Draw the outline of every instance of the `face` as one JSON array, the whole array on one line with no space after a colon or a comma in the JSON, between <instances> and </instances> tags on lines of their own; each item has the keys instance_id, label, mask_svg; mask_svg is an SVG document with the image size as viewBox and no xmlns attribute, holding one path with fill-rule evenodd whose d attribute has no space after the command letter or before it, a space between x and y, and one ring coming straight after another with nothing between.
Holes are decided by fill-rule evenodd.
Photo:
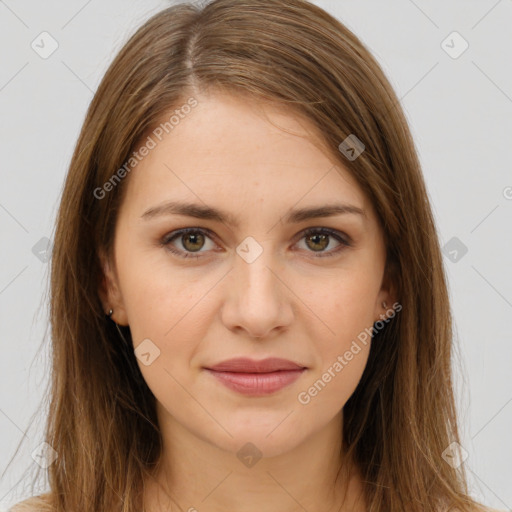
<instances>
[{"instance_id":1,"label":"face","mask_svg":"<svg viewBox=\"0 0 512 512\"><path fill-rule=\"evenodd\" d=\"M339 419L344 405L355 389L366 365L371 340L361 344L361 336L385 311L381 302L391 300L383 283L385 259L384 242L375 212L348 171L315 141L313 128L305 119L246 99L218 94L198 97L198 105L154 147L130 173L125 197L117 221L113 261L104 260L106 280L101 292L106 310L114 309L113 319L121 325L129 325L140 369L157 402L159 421L174 432L181 432L233 453L250 440L267 457L290 450ZM248 368L215 373L210 370L214 365L239 356L258 361L268 358L280 358L296 363L301 370L275 371L264 375L240 374ZM308 211L329 206L351 206L354 211L319 212L309 217ZM179 212L171 203L198 205Z\"/></svg>"}]
</instances>

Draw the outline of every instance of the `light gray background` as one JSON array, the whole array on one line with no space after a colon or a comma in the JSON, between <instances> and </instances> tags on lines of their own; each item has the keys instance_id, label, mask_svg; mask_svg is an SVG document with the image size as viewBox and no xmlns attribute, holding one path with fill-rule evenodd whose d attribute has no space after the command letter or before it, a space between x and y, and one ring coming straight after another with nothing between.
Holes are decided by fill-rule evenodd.
<instances>
[{"instance_id":1,"label":"light gray background","mask_svg":"<svg viewBox=\"0 0 512 512\"><path fill-rule=\"evenodd\" d=\"M511 462L512 390L509 377L512 360L512 290L511 263L512 179L510 149L512 137L512 0L452 1L388 0L315 1L337 17L361 38L380 62L401 99L416 142L443 246L455 236L469 251L455 262L445 256L459 348L455 371L463 446L469 455L466 461L473 494L498 509L512 509ZM39 403L48 377L47 350L38 351L47 323L46 283L49 266L31 251L42 237L52 238L54 219L65 174L87 107L106 68L123 43L145 19L172 2L138 0L17 2L0 0L0 103L1 107L0 214L1 245L0 258L0 473L5 468L22 436L25 440L16 460L0 483L0 509L25 496L26 482L17 483L24 469L35 464L30 455L42 441L42 417L27 431L29 422ZM48 31L60 46L48 59L42 59L30 46L42 31ZM468 49L457 58L450 57L440 44L455 30L469 43ZM448 40L453 52L461 48L459 42Z\"/></svg>"}]
</instances>

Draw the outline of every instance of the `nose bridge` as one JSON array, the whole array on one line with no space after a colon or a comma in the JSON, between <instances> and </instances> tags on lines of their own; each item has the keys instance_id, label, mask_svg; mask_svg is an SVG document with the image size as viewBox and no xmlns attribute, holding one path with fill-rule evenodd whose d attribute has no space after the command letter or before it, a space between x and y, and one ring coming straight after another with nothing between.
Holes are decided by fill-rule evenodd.
<instances>
[{"instance_id":1,"label":"nose bridge","mask_svg":"<svg viewBox=\"0 0 512 512\"><path fill-rule=\"evenodd\" d=\"M254 237L249 236L242 241L237 248L237 253L239 257L236 264L237 281L239 280L242 287L241 292L245 290L249 292L249 298L254 300L265 299L266 302L275 300L275 295L279 293L278 287L279 285L272 269L276 267L276 254L271 240L258 242Z\"/></svg>"},{"instance_id":2,"label":"nose bridge","mask_svg":"<svg viewBox=\"0 0 512 512\"><path fill-rule=\"evenodd\" d=\"M224 320L232 327L241 327L254 337L262 337L275 328L288 324L291 320L291 311L283 285L277 277L275 268L279 266L278 259L273 242L269 239L261 243L252 237L248 237L237 246L237 255L234 266L232 287L230 293L231 299L226 306Z\"/></svg>"}]
</instances>

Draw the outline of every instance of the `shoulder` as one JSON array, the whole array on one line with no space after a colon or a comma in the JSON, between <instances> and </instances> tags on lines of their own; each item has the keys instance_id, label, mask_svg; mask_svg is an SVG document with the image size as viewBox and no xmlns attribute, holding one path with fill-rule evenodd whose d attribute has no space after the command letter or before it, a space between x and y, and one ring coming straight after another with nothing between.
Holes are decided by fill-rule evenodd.
<instances>
[{"instance_id":1,"label":"shoulder","mask_svg":"<svg viewBox=\"0 0 512 512\"><path fill-rule=\"evenodd\" d=\"M497 509L493 508L484 506L482 505L478 505L474 510L474 512L511 512L507 510Z\"/></svg>"},{"instance_id":2,"label":"shoulder","mask_svg":"<svg viewBox=\"0 0 512 512\"><path fill-rule=\"evenodd\" d=\"M463 509L454 506L447 508L440 508L438 512L463 512L461 511L468 512L512 512L511 510L497 509L486 506L478 502L474 502L474 503Z\"/></svg>"},{"instance_id":3,"label":"shoulder","mask_svg":"<svg viewBox=\"0 0 512 512\"><path fill-rule=\"evenodd\" d=\"M49 494L43 494L45 495L34 496L17 503L7 510L7 512L50 512L52 509L49 498Z\"/></svg>"}]
</instances>

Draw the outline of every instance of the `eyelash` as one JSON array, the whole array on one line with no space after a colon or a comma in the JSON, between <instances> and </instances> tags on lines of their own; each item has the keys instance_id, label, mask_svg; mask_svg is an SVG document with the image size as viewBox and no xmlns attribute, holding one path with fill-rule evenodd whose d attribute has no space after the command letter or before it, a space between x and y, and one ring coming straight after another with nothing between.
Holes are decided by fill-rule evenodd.
<instances>
[{"instance_id":1,"label":"eyelash","mask_svg":"<svg viewBox=\"0 0 512 512\"><path fill-rule=\"evenodd\" d=\"M323 253L322 252L316 253L315 258L322 257L330 257L334 256L347 247L353 246L348 236L343 237L339 231L326 228L308 228L302 232L299 241L308 236L314 235L316 234L327 235L336 239L341 245L330 251ZM171 242L181 236L192 233L199 233L204 235L211 239L211 232L202 228L186 228L172 232L164 236L159 243L172 253L182 258L201 258L200 251L196 254L189 252L180 251L171 246ZM308 251L314 253L314 251Z\"/></svg>"}]
</instances>

